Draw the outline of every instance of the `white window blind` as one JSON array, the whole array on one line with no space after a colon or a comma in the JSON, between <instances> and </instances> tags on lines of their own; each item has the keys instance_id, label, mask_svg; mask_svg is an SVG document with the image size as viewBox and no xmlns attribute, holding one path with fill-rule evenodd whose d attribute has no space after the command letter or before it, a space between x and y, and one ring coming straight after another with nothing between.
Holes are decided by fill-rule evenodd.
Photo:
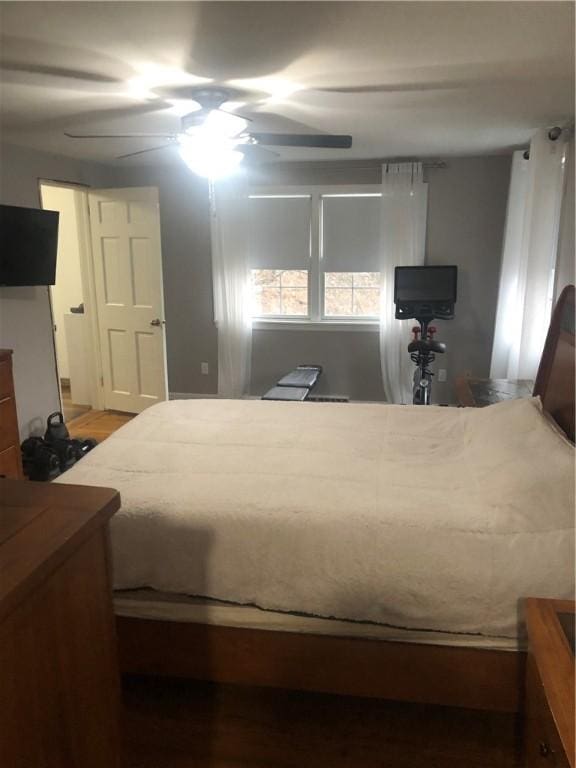
<instances>
[{"instance_id":1,"label":"white window blind","mask_svg":"<svg viewBox=\"0 0 576 768\"><path fill-rule=\"evenodd\" d=\"M251 248L250 265L252 269L289 269L293 270L308 269L310 260L311 204L311 196L269 197L251 196L250 201L250 210Z\"/></svg>"},{"instance_id":2,"label":"white window blind","mask_svg":"<svg viewBox=\"0 0 576 768\"><path fill-rule=\"evenodd\" d=\"M323 316L327 318L377 318L379 314L380 294L379 254L380 242L380 216L381 202L379 193L371 194L323 195L321 199L321 269L323 280Z\"/></svg>"},{"instance_id":3,"label":"white window blind","mask_svg":"<svg viewBox=\"0 0 576 768\"><path fill-rule=\"evenodd\" d=\"M335 272L379 272L380 216L381 201L379 196L322 196L322 258L324 271Z\"/></svg>"}]
</instances>

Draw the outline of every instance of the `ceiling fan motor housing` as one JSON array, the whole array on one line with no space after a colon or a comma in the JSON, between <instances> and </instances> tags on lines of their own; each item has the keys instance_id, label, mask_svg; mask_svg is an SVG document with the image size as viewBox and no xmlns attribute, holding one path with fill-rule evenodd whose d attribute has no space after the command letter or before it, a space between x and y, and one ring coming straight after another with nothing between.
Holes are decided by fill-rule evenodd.
<instances>
[{"instance_id":1,"label":"ceiling fan motor housing","mask_svg":"<svg viewBox=\"0 0 576 768\"><path fill-rule=\"evenodd\" d=\"M216 87L210 87L206 88L191 88L189 94L189 98L197 102L201 106L203 110L209 111L214 109L218 109L225 103L231 100L231 95L229 91L225 89Z\"/></svg>"}]
</instances>

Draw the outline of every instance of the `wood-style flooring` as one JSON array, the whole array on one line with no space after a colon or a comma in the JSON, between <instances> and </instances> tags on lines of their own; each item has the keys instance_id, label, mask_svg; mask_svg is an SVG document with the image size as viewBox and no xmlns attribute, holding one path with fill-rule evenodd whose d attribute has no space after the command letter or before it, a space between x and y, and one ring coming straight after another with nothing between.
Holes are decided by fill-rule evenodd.
<instances>
[{"instance_id":1,"label":"wood-style flooring","mask_svg":"<svg viewBox=\"0 0 576 768\"><path fill-rule=\"evenodd\" d=\"M104 411L90 410L84 414L67 422L67 427L70 434L71 438L84 439L89 437L94 438L100 443L122 426L134 418L134 414L123 413L114 411Z\"/></svg>"},{"instance_id":2,"label":"wood-style flooring","mask_svg":"<svg viewBox=\"0 0 576 768\"><path fill-rule=\"evenodd\" d=\"M518 718L509 715L441 707L396 703L367 699L269 689L179 681L131 678L124 681L124 724L126 768L515 768L520 767Z\"/></svg>"},{"instance_id":3,"label":"wood-style flooring","mask_svg":"<svg viewBox=\"0 0 576 768\"><path fill-rule=\"evenodd\" d=\"M66 380L61 380L62 409L65 422L68 422L84 414L92 408L87 405L80 405L72 402L69 382Z\"/></svg>"}]
</instances>

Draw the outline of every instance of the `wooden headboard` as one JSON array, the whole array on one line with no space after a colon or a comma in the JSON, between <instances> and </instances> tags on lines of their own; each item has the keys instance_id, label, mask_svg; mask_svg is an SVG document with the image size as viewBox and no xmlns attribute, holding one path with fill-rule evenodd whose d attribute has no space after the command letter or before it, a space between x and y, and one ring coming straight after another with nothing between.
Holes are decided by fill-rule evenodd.
<instances>
[{"instance_id":1,"label":"wooden headboard","mask_svg":"<svg viewBox=\"0 0 576 768\"><path fill-rule=\"evenodd\" d=\"M533 394L540 396L544 408L573 442L575 438L575 287L571 285L565 288L559 298L553 313L535 383Z\"/></svg>"}]
</instances>

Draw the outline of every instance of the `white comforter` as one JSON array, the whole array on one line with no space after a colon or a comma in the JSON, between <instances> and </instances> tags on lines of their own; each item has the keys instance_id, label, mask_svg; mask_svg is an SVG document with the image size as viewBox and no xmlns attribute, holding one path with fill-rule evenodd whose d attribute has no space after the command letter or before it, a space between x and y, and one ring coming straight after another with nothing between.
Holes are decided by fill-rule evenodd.
<instances>
[{"instance_id":1,"label":"white comforter","mask_svg":"<svg viewBox=\"0 0 576 768\"><path fill-rule=\"evenodd\" d=\"M517 633L519 597L528 596L572 597L574 573L574 449L541 411L538 399L511 401L482 409L375 405L216 400L171 401L151 407L113 435L61 478L60 482L116 487L124 505L112 522L115 588L141 587L204 596L277 610L390 624L395 626L512 637Z\"/></svg>"}]
</instances>

